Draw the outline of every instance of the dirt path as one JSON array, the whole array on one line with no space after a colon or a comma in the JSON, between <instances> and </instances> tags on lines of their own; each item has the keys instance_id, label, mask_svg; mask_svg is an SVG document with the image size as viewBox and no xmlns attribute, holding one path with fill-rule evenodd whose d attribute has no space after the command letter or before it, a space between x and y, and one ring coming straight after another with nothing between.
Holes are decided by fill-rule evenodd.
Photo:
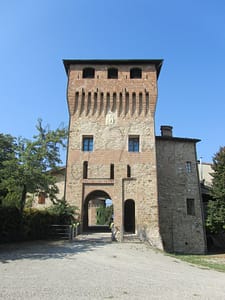
<instances>
[{"instance_id":1,"label":"dirt path","mask_svg":"<svg viewBox=\"0 0 225 300\"><path fill-rule=\"evenodd\" d=\"M195 267L153 250L147 245L139 243L110 243L110 234L95 234L80 236L75 242L38 242L4 245L0 245L0 299L55 299L150 299L183 299L225 299L225 273Z\"/></svg>"}]
</instances>

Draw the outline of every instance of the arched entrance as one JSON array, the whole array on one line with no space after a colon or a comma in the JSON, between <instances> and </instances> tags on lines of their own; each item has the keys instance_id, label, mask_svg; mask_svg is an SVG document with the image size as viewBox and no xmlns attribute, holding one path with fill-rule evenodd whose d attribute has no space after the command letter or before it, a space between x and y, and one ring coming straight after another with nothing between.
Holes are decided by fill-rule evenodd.
<instances>
[{"instance_id":1,"label":"arched entrance","mask_svg":"<svg viewBox=\"0 0 225 300\"><path fill-rule=\"evenodd\" d=\"M129 199L125 201L124 206L124 231L127 232L131 233L135 233L135 204L134 200L130 199Z\"/></svg>"},{"instance_id":2,"label":"arched entrance","mask_svg":"<svg viewBox=\"0 0 225 300\"><path fill-rule=\"evenodd\" d=\"M84 202L83 215L83 230L86 231L109 231L110 220L111 220L113 213L113 206L111 198L106 192L100 190L96 190L96 191L91 192L86 198Z\"/></svg>"}]
</instances>

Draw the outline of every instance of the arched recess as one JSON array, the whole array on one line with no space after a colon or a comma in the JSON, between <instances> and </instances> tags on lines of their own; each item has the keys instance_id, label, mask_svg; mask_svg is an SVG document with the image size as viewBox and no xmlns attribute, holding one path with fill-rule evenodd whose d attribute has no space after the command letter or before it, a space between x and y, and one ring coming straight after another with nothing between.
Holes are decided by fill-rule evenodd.
<instances>
[{"instance_id":1,"label":"arched recess","mask_svg":"<svg viewBox=\"0 0 225 300\"><path fill-rule=\"evenodd\" d=\"M129 199L125 201L124 206L124 231L127 232L131 233L135 233L135 201L131 199Z\"/></svg>"},{"instance_id":2,"label":"arched recess","mask_svg":"<svg viewBox=\"0 0 225 300\"><path fill-rule=\"evenodd\" d=\"M113 204L110 195L104 191L100 190L96 190L88 194L84 201L83 212L83 231L109 231L110 229L109 230L110 221L113 216Z\"/></svg>"}]
</instances>

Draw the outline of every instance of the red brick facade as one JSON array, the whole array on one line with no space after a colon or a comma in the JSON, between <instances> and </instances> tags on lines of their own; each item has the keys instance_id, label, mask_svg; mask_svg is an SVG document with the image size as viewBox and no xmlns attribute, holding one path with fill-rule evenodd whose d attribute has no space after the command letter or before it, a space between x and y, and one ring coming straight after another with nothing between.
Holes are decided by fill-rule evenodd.
<instances>
[{"instance_id":1,"label":"red brick facade","mask_svg":"<svg viewBox=\"0 0 225 300\"><path fill-rule=\"evenodd\" d=\"M173 194L173 190L164 191L162 182L157 172L158 167L162 178L168 156L174 148L169 147L170 153L162 153L163 146L161 142L156 142L154 121L157 98L157 81L162 64L162 60L64 60L64 64L68 77L67 98L70 118L65 197L68 202L79 207L81 229L85 231L88 221L88 203L99 198L111 198L114 208L114 223L120 230L122 238L124 231L130 230L135 233L141 238L149 240L152 245L162 249L162 243L173 244L173 247L168 247L169 251L175 249L185 251L186 240L182 240L178 246L174 247L177 242L171 241L171 231L167 232L166 211L166 192ZM204 252L204 234L201 228L201 242L196 252ZM200 198L198 190L198 178L196 174L194 194L200 204ZM160 164L159 152L163 157L162 161L165 165ZM177 158L185 161L185 157L179 154ZM157 143L159 148L156 161L156 151ZM190 143L195 150L195 141ZM183 151L178 143L174 145L179 145L177 149ZM159 203L163 203L160 211ZM163 234L163 242L161 238L161 230ZM159 224L159 209L161 214ZM198 222L201 217L200 211ZM197 158L192 156L192 160ZM179 227L179 222L175 225Z\"/></svg>"}]
</instances>

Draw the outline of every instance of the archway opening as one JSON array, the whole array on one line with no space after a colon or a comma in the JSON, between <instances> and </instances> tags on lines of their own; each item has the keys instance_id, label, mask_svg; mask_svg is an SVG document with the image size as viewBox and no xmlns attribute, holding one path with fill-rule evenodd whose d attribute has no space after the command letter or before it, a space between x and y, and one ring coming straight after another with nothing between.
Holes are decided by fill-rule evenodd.
<instances>
[{"instance_id":1,"label":"archway opening","mask_svg":"<svg viewBox=\"0 0 225 300\"><path fill-rule=\"evenodd\" d=\"M96 191L91 192L86 198L84 202L83 219L83 230L86 231L94 231L101 232L110 231L110 227L109 226L111 221L113 217L113 204L110 196L105 192L100 190L96 190Z\"/></svg>"},{"instance_id":2,"label":"archway opening","mask_svg":"<svg viewBox=\"0 0 225 300\"><path fill-rule=\"evenodd\" d=\"M125 201L124 206L124 231L128 233L135 233L135 204L134 200L130 199L129 199Z\"/></svg>"}]
</instances>

